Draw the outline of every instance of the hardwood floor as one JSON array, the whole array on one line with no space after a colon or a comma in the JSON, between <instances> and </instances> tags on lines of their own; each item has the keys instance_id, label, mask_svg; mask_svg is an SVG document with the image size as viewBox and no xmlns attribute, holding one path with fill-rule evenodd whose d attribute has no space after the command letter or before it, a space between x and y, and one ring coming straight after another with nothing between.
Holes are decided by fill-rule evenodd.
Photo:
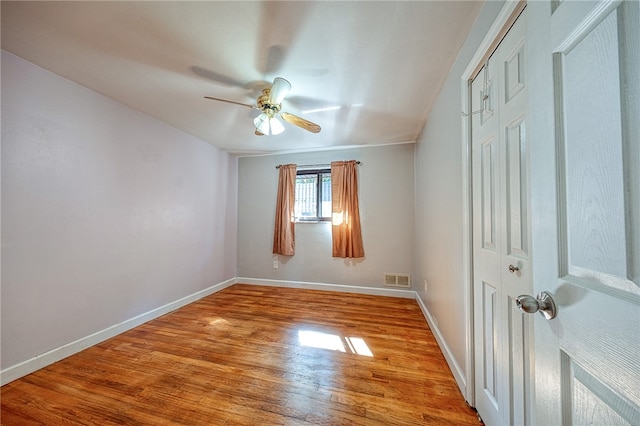
<instances>
[{"instance_id":1,"label":"hardwood floor","mask_svg":"<svg viewBox=\"0 0 640 426\"><path fill-rule=\"evenodd\" d=\"M1 390L1 421L3 425L114 424L139 425L411 425L417 424L452 425L479 425L477 415L465 402L415 300L342 293L237 284L6 385Z\"/></svg>"}]
</instances>

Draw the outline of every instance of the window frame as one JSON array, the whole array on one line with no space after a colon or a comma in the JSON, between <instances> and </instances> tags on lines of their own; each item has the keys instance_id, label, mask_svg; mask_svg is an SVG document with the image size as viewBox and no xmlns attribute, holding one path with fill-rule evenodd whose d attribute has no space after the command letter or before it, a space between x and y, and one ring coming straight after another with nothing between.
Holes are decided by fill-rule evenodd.
<instances>
[{"instance_id":1,"label":"window frame","mask_svg":"<svg viewBox=\"0 0 640 426\"><path fill-rule=\"evenodd\" d=\"M300 176L310 175L316 177L316 215L307 217L303 216L295 216L294 219L296 223L306 223L329 222L331 221L331 211L327 217L320 216L322 213L322 198L323 194L322 189L322 176L327 174L331 178L331 167L321 167L323 168L303 169L296 170L296 190L297 188L297 178ZM296 211L295 206L297 203L297 198L294 202L294 212ZM329 193L331 196L331 190L329 185Z\"/></svg>"}]
</instances>

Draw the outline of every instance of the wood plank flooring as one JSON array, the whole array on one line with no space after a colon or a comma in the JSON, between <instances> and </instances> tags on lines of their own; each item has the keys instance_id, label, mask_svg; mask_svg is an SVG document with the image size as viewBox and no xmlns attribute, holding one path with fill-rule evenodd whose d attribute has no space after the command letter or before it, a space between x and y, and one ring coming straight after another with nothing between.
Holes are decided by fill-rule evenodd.
<instances>
[{"instance_id":1,"label":"wood plank flooring","mask_svg":"<svg viewBox=\"0 0 640 426\"><path fill-rule=\"evenodd\" d=\"M1 390L1 425L114 425L419 425L479 425L477 415L464 401L415 300L342 293L237 284L6 385Z\"/></svg>"}]
</instances>

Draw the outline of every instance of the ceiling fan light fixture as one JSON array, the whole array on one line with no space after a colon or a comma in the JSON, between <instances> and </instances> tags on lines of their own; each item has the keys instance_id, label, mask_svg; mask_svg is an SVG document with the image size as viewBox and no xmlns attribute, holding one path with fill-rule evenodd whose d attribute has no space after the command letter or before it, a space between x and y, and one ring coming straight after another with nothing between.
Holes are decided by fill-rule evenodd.
<instances>
[{"instance_id":1,"label":"ceiling fan light fixture","mask_svg":"<svg viewBox=\"0 0 640 426\"><path fill-rule=\"evenodd\" d=\"M261 133L265 135L277 135L281 133L285 130L284 126L278 118L272 116L271 118L267 113L262 113L254 119L254 124L257 130Z\"/></svg>"},{"instance_id":2,"label":"ceiling fan light fixture","mask_svg":"<svg viewBox=\"0 0 640 426\"><path fill-rule=\"evenodd\" d=\"M270 135L269 121L269 117L264 113L260 113L254 120L254 124L257 130L261 133L265 135Z\"/></svg>"},{"instance_id":3,"label":"ceiling fan light fixture","mask_svg":"<svg viewBox=\"0 0 640 426\"><path fill-rule=\"evenodd\" d=\"M291 86L290 82L285 79L280 77L276 77L271 88L269 92L269 102L274 105L280 105L290 90Z\"/></svg>"},{"instance_id":4,"label":"ceiling fan light fixture","mask_svg":"<svg viewBox=\"0 0 640 426\"><path fill-rule=\"evenodd\" d=\"M272 117L269 121L271 129L271 134L276 135L280 134L284 132L285 128L281 121L277 118L276 117Z\"/></svg>"}]
</instances>

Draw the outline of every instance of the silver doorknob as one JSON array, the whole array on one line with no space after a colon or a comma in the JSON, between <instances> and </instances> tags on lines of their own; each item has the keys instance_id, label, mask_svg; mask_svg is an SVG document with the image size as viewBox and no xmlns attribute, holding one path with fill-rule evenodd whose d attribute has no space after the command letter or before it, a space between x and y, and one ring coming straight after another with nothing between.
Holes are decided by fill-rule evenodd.
<instances>
[{"instance_id":1,"label":"silver doorknob","mask_svg":"<svg viewBox=\"0 0 640 426\"><path fill-rule=\"evenodd\" d=\"M557 313L556 305L550 293L545 291L538 294L537 299L529 295L522 295L516 298L516 306L522 311L526 313L532 313L539 312L545 319L550 320L556 317Z\"/></svg>"}]
</instances>

